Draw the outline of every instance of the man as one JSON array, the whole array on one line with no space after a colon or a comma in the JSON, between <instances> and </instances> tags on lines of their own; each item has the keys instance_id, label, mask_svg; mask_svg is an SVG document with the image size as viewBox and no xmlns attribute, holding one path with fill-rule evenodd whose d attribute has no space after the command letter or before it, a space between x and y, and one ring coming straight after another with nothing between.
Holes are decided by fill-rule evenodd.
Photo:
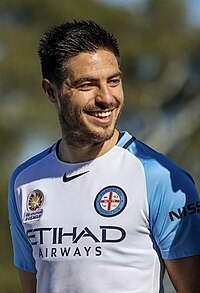
<instances>
[{"instance_id":1,"label":"man","mask_svg":"<svg viewBox=\"0 0 200 293\"><path fill-rule=\"evenodd\" d=\"M123 105L123 93L121 77L119 49L115 38L104 29L91 21L74 21L50 29L41 40L39 50L43 77L42 86L49 99L55 106L61 127L62 137L56 144L32 158L17 168L11 178L9 197L9 213L13 243L15 264L18 268L24 292L32 293L71 292L91 293L116 292L152 293L163 292L163 275L166 268L178 293L200 293L200 235L199 231L200 221L200 202L192 178L185 172L164 156L158 153L126 132L120 132L115 128Z\"/></svg>"}]
</instances>

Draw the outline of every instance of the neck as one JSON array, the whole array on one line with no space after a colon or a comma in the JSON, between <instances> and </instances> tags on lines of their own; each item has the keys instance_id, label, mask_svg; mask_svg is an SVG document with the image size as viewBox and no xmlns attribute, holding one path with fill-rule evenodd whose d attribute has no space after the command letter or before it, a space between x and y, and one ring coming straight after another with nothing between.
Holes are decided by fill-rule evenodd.
<instances>
[{"instance_id":1,"label":"neck","mask_svg":"<svg viewBox=\"0 0 200 293\"><path fill-rule=\"evenodd\" d=\"M66 140L62 139L60 144L58 153L59 159L60 159L65 162L74 163L82 162L92 160L106 153L112 148L116 145L119 136L119 132L115 129L113 136L108 140L102 143L94 143L81 147L75 148L77 147L71 146L70 146Z\"/></svg>"}]
</instances>

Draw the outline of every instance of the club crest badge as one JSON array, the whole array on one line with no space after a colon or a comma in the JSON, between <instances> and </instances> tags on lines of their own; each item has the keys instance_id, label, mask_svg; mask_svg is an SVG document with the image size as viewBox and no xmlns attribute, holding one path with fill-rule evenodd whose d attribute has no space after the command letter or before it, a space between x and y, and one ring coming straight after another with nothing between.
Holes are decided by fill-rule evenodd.
<instances>
[{"instance_id":1,"label":"club crest badge","mask_svg":"<svg viewBox=\"0 0 200 293\"><path fill-rule=\"evenodd\" d=\"M119 214L123 211L126 206L127 202L127 197L123 189L117 186L109 186L104 188L98 193L98 194L95 199L94 205L97 212L99 215L107 217L111 217L115 216Z\"/></svg>"},{"instance_id":2,"label":"club crest badge","mask_svg":"<svg viewBox=\"0 0 200 293\"><path fill-rule=\"evenodd\" d=\"M42 207L44 200L44 196L41 190L34 190L28 195L27 200L27 212L25 212L24 219L24 223L28 222L40 220L41 216L42 218L43 210L41 207Z\"/></svg>"}]
</instances>

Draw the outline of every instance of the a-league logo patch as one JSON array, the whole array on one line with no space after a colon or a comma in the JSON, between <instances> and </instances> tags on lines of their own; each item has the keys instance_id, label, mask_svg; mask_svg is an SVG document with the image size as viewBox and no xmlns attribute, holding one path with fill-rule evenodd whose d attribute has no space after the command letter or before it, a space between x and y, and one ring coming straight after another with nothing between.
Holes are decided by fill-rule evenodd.
<instances>
[{"instance_id":1,"label":"a-league logo patch","mask_svg":"<svg viewBox=\"0 0 200 293\"><path fill-rule=\"evenodd\" d=\"M38 190L34 190L28 195L27 200L27 208L28 212L25 212L24 217L24 222L29 222L33 221L40 220L40 217L41 219L43 213L43 209L40 208L42 207L44 200L44 196L42 192L43 191Z\"/></svg>"},{"instance_id":2,"label":"a-league logo patch","mask_svg":"<svg viewBox=\"0 0 200 293\"><path fill-rule=\"evenodd\" d=\"M127 198L125 193L123 189L117 186L109 186L104 188L98 193L98 194L95 199L94 205L97 212L98 213L102 216L108 217L112 217L117 215L123 211L127 203Z\"/></svg>"}]
</instances>

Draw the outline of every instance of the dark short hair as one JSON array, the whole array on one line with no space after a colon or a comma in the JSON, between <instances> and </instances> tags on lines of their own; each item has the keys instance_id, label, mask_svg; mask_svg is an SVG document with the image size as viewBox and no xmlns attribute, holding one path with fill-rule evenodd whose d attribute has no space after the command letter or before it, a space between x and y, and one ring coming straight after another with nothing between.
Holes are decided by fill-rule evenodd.
<instances>
[{"instance_id":1,"label":"dark short hair","mask_svg":"<svg viewBox=\"0 0 200 293\"><path fill-rule=\"evenodd\" d=\"M60 86L65 79L67 74L65 65L67 61L71 58L76 56L82 52L93 52L99 49L104 49L113 52L119 64L120 62L120 54L117 42L113 35L106 30L102 27L93 21L89 20L90 21L77 21L67 22L60 25L54 26L48 30L40 40L38 52L40 59L42 71L43 78L46 78Z\"/></svg>"}]
</instances>

